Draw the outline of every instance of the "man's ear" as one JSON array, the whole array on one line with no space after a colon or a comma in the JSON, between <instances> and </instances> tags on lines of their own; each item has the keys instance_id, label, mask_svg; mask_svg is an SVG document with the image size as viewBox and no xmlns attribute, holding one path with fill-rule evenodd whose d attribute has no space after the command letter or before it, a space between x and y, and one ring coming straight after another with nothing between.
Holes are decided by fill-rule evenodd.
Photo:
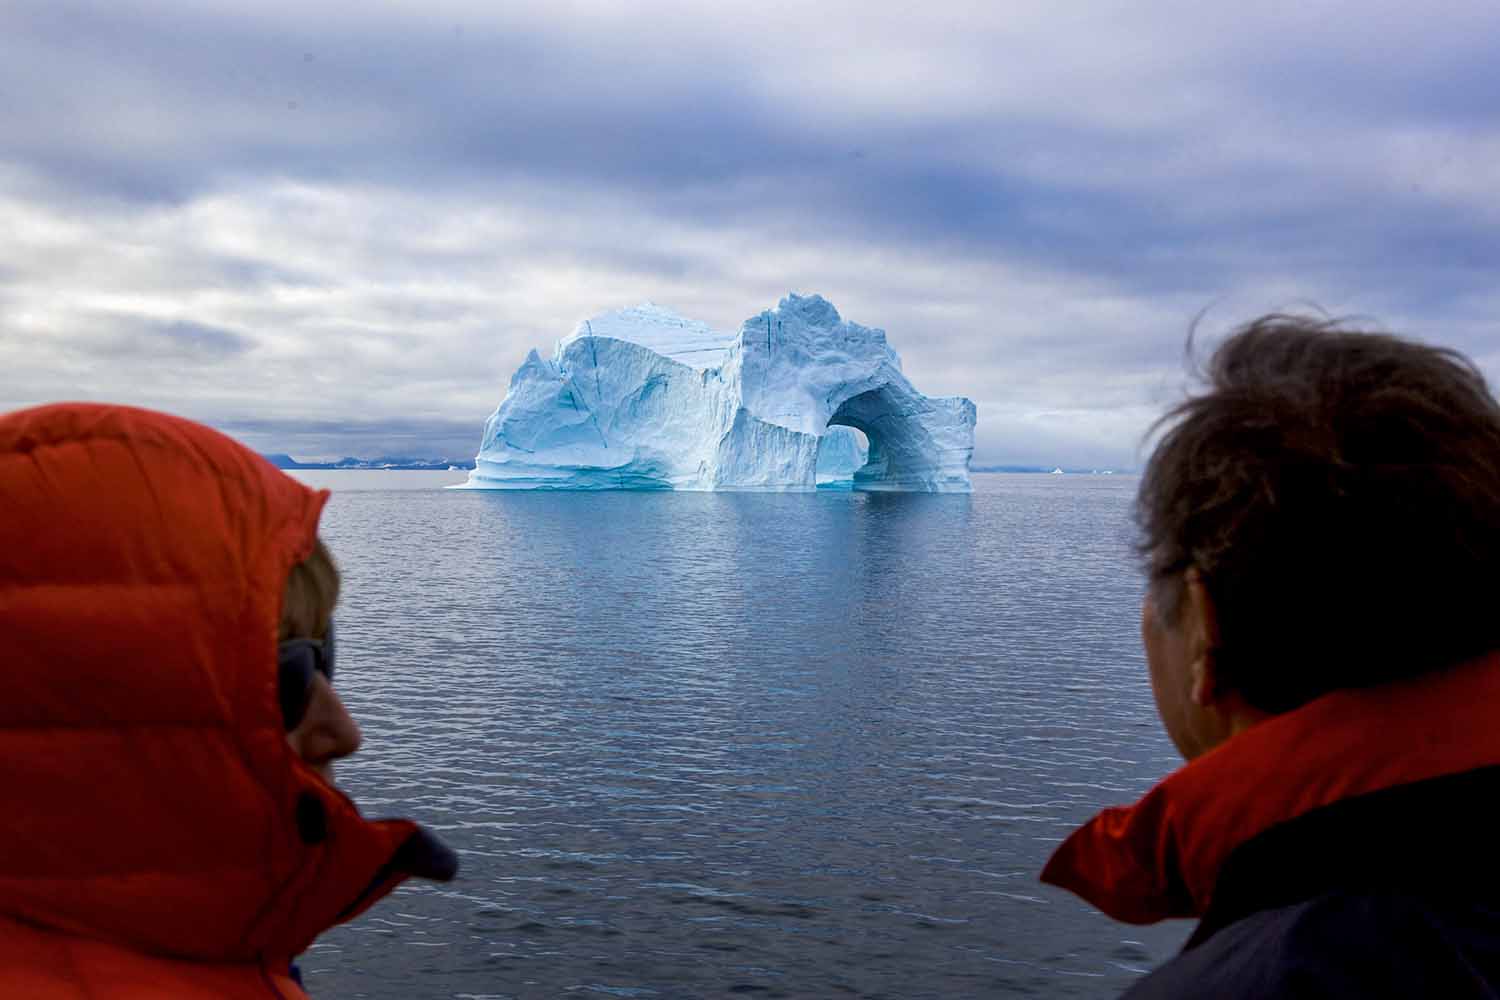
<instances>
[{"instance_id":1,"label":"man's ear","mask_svg":"<svg viewBox=\"0 0 1500 1000\"><path fill-rule=\"evenodd\" d=\"M1194 704L1205 707L1215 704L1222 695L1215 654L1220 645L1216 608L1197 568L1193 567L1186 571L1182 625L1191 656L1190 669L1192 685L1190 695Z\"/></svg>"}]
</instances>

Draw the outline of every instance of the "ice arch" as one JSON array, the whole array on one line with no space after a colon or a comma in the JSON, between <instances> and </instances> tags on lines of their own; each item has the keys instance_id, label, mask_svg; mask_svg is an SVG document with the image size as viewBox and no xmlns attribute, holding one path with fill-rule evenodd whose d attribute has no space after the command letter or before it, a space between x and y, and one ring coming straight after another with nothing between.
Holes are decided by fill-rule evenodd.
<instances>
[{"instance_id":1,"label":"ice arch","mask_svg":"<svg viewBox=\"0 0 1500 1000\"><path fill-rule=\"evenodd\" d=\"M973 406L965 399L931 399L889 383L846 398L829 417L829 427L846 426L859 430L868 439L868 456L865 464L853 474L853 489L872 491L967 491L970 487L968 468L972 452Z\"/></svg>"},{"instance_id":2,"label":"ice arch","mask_svg":"<svg viewBox=\"0 0 1500 1000\"><path fill-rule=\"evenodd\" d=\"M970 489L969 470L976 418L975 404L963 397L927 397L904 376L899 355L887 342L885 331L846 321L823 297L788 295L777 307L743 323L735 352L727 366L740 381L744 408L759 419L808 434L823 435L834 426L854 427L868 438L869 452L865 465L854 474L852 486L855 490L888 491L965 492Z\"/></svg>"}]
</instances>

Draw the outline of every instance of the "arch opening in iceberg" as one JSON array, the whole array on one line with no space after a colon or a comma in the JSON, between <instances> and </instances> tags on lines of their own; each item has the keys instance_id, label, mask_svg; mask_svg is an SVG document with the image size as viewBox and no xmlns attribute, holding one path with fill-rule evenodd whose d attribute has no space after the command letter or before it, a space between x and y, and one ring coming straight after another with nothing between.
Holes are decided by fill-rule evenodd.
<instances>
[{"instance_id":1,"label":"arch opening in iceberg","mask_svg":"<svg viewBox=\"0 0 1500 1000\"><path fill-rule=\"evenodd\" d=\"M849 397L835 408L829 420L829 427L844 426L858 429L869 441L867 461L852 477L851 489L869 491L959 492L970 489L968 468L972 452L973 404L959 397L929 398L894 380Z\"/></svg>"}]
</instances>

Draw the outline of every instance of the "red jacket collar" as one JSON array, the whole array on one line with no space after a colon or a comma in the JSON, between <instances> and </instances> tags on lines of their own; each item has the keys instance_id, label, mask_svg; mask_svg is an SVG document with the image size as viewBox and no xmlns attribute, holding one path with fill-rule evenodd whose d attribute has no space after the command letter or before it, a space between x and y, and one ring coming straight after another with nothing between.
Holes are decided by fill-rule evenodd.
<instances>
[{"instance_id":1,"label":"red jacket collar","mask_svg":"<svg viewBox=\"0 0 1500 1000\"><path fill-rule=\"evenodd\" d=\"M1475 662L1416 680L1364 690L1339 691L1257 725L1172 773L1133 806L1107 809L1072 834L1053 855L1042 873L1042 881L1071 890L1115 919L1144 924L1172 917L1199 917L1207 910L1222 865L1237 847L1271 827L1340 800L1412 782L1500 763L1500 653Z\"/></svg>"}]
</instances>

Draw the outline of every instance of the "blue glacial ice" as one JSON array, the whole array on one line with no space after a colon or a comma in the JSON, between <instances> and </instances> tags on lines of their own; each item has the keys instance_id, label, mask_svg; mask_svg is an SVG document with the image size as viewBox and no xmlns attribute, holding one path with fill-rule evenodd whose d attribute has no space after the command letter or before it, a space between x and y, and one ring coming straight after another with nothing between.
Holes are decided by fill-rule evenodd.
<instances>
[{"instance_id":1,"label":"blue glacial ice","mask_svg":"<svg viewBox=\"0 0 1500 1000\"><path fill-rule=\"evenodd\" d=\"M884 331L844 320L823 297L788 295L776 307L747 320L734 336L650 303L588 319L558 343L549 361L533 350L511 379L507 395L487 421L468 489L639 489L811 491L819 486L870 491L967 492L977 409L967 397L924 397L906 378Z\"/></svg>"},{"instance_id":2,"label":"blue glacial ice","mask_svg":"<svg viewBox=\"0 0 1500 1000\"><path fill-rule=\"evenodd\" d=\"M834 425L820 439L815 467L815 482L819 489L852 489L854 475L868 460L868 444L863 435L850 426Z\"/></svg>"}]
</instances>

